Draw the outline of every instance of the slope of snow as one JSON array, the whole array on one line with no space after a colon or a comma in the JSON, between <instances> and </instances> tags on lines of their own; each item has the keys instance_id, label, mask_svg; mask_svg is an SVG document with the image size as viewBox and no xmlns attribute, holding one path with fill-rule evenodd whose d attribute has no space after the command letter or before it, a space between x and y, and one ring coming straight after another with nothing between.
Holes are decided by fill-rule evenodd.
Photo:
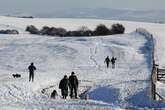
<instances>
[{"instance_id":1,"label":"slope of snow","mask_svg":"<svg viewBox=\"0 0 165 110\"><path fill-rule=\"evenodd\" d=\"M150 55L150 50L145 50L149 47L144 43L148 42L144 37L135 33L123 35L102 37L96 38L97 37L85 38L54 38L38 36L28 35L24 35L24 37L9 35L1 35L0 39L1 43L0 64L1 72L3 76L1 80L1 93L2 106L7 104L15 107L17 104L20 105L20 103L28 107L29 106L25 104L33 105L37 101L41 107L45 100L50 100L47 96L45 99L40 92L44 88L48 86L53 85L56 90L58 90L58 84L60 80L64 74L70 75L70 71L75 71L82 82L82 86L85 81L82 80L92 81L87 86L92 86L89 93L91 99L101 101L108 103L119 106L124 101L140 91L146 90L148 86L149 79L150 75L150 68L148 62L146 62L146 57ZM34 84L28 83L28 78L27 67L32 60L34 62L37 68L36 76ZM104 63L104 59L107 55L116 56L118 60L117 62L116 69L106 69ZM22 79L13 79L11 76L12 73L18 73L22 74ZM80 82L80 89L85 89L82 87ZM67 105L68 101L63 104ZM50 107L49 103L47 107Z\"/></svg>"},{"instance_id":2,"label":"slope of snow","mask_svg":"<svg viewBox=\"0 0 165 110\"><path fill-rule=\"evenodd\" d=\"M16 18L0 17L0 28L10 28L17 29L22 33L19 35L0 35L0 93L1 109L9 109L13 108L22 109L74 109L96 109L141 108L146 108L159 107L159 105L153 103L148 96L148 89L150 85L151 65L151 43L146 36L133 32L138 27L146 28L150 31L154 29L153 34L160 35L161 31L156 32L165 26L158 24L118 21L98 20L76 19L30 19ZM25 27L32 24L40 28L45 25L67 28L69 30L74 30L83 25L87 26L91 29L94 29L96 25L102 23L108 25L118 22L122 23L126 28L127 34L121 35L104 36L94 37L64 37L66 38L29 35L24 31ZM70 75L71 71L75 71L80 81L79 94L88 89L87 93L90 97L90 101L78 100L70 100L72 99L63 100L59 97L55 100L49 99L50 92L55 89L60 93L58 86L60 80L65 74ZM34 62L37 68L35 76L35 83L28 83L28 74L27 67L30 62ZM107 55L117 57L116 69L106 69L104 62L104 60ZM13 79L11 73L19 73L23 76L19 79ZM40 92L47 87L45 95ZM161 107L163 107L163 103Z\"/></svg>"}]
</instances>

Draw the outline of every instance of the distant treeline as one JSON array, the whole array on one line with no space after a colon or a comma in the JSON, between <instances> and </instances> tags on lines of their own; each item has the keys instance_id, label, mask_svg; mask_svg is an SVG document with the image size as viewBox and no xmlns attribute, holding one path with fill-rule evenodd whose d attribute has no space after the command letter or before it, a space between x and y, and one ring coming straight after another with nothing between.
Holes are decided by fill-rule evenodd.
<instances>
[{"instance_id":1,"label":"distant treeline","mask_svg":"<svg viewBox=\"0 0 165 110\"><path fill-rule=\"evenodd\" d=\"M84 26L80 27L78 30L72 31L68 31L64 28L49 27L47 26L42 27L42 29L41 30L37 29L34 25L31 25L26 27L26 31L27 31L32 34L42 35L57 36L65 36L63 37L68 36L95 36L108 35L119 34L123 34L125 30L125 28L122 24L116 23L118 24L113 24L111 27L111 28L106 27L104 24L101 24L97 26L96 27L94 31L90 30L88 27Z\"/></svg>"}]
</instances>

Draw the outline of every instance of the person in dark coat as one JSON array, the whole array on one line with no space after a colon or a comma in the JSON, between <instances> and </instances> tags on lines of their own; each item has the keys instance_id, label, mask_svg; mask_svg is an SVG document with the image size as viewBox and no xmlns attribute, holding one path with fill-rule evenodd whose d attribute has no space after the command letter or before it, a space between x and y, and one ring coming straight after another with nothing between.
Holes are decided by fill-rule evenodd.
<instances>
[{"instance_id":1,"label":"person in dark coat","mask_svg":"<svg viewBox=\"0 0 165 110\"><path fill-rule=\"evenodd\" d=\"M109 65L110 61L109 56L107 56L104 62L105 64L106 62L107 68L109 68Z\"/></svg>"},{"instance_id":2,"label":"person in dark coat","mask_svg":"<svg viewBox=\"0 0 165 110\"><path fill-rule=\"evenodd\" d=\"M66 74L62 80L61 80L59 85L59 89L61 89L61 94L64 100L65 99L66 99L68 95L68 91L69 85L70 85L69 80Z\"/></svg>"},{"instance_id":3,"label":"person in dark coat","mask_svg":"<svg viewBox=\"0 0 165 110\"><path fill-rule=\"evenodd\" d=\"M117 59L114 57L111 58L112 68L115 68L115 63Z\"/></svg>"},{"instance_id":4,"label":"person in dark coat","mask_svg":"<svg viewBox=\"0 0 165 110\"><path fill-rule=\"evenodd\" d=\"M32 83L34 80L34 70L36 70L36 68L32 62L28 68L29 70L29 83L32 79Z\"/></svg>"},{"instance_id":5,"label":"person in dark coat","mask_svg":"<svg viewBox=\"0 0 165 110\"><path fill-rule=\"evenodd\" d=\"M78 83L79 85L78 79L74 72L72 72L69 78L70 86L70 97L73 98L73 92L74 90L74 95L76 99L77 97Z\"/></svg>"}]
</instances>

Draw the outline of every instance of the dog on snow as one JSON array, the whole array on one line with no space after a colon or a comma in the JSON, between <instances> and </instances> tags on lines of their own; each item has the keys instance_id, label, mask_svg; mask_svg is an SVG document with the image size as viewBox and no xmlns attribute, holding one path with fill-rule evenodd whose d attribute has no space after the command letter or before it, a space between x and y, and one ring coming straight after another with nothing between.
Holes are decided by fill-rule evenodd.
<instances>
[{"instance_id":1,"label":"dog on snow","mask_svg":"<svg viewBox=\"0 0 165 110\"><path fill-rule=\"evenodd\" d=\"M11 75L15 78L20 78L22 76L19 74L13 74Z\"/></svg>"},{"instance_id":2,"label":"dog on snow","mask_svg":"<svg viewBox=\"0 0 165 110\"><path fill-rule=\"evenodd\" d=\"M56 98L58 95L56 90L52 90L54 91L51 93L51 98L56 99Z\"/></svg>"}]
</instances>

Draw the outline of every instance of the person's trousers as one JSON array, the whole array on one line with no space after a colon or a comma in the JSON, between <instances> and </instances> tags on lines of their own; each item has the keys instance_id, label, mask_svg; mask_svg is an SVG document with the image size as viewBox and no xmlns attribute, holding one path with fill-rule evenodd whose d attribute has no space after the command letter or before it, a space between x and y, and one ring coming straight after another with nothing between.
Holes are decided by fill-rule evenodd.
<instances>
[{"instance_id":1,"label":"person's trousers","mask_svg":"<svg viewBox=\"0 0 165 110\"><path fill-rule=\"evenodd\" d=\"M29 76L29 83L32 79L32 83L34 80L34 73L30 73Z\"/></svg>"},{"instance_id":2,"label":"person's trousers","mask_svg":"<svg viewBox=\"0 0 165 110\"><path fill-rule=\"evenodd\" d=\"M112 68L114 69L115 68L115 64L112 64Z\"/></svg>"},{"instance_id":3,"label":"person's trousers","mask_svg":"<svg viewBox=\"0 0 165 110\"><path fill-rule=\"evenodd\" d=\"M61 94L64 100L65 99L66 99L68 95L68 90L66 89L61 89Z\"/></svg>"},{"instance_id":4,"label":"person's trousers","mask_svg":"<svg viewBox=\"0 0 165 110\"><path fill-rule=\"evenodd\" d=\"M107 68L109 68L109 63L107 61L106 65L107 63Z\"/></svg>"},{"instance_id":5,"label":"person's trousers","mask_svg":"<svg viewBox=\"0 0 165 110\"><path fill-rule=\"evenodd\" d=\"M70 96L72 99L73 97L73 91L76 99L77 97L77 88L75 87L71 87Z\"/></svg>"}]
</instances>

